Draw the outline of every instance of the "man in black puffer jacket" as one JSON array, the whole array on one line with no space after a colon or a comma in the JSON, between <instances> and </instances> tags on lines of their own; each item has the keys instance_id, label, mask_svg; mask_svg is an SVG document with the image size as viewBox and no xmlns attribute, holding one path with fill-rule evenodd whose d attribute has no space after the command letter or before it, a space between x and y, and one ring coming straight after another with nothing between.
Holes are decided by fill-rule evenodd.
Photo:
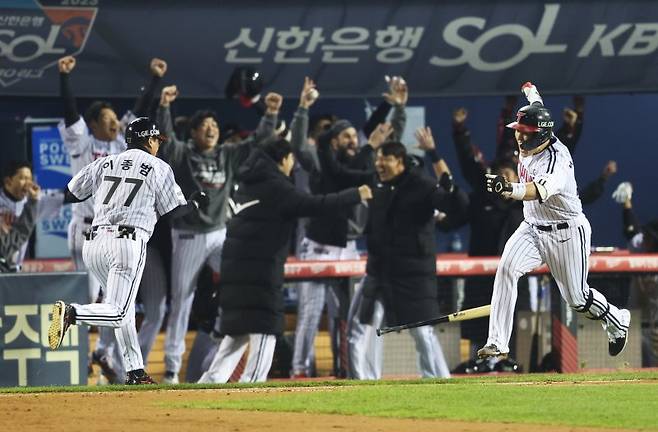
<instances>
[{"instance_id":1,"label":"man in black puffer jacket","mask_svg":"<svg viewBox=\"0 0 658 432\"><path fill-rule=\"evenodd\" d=\"M222 310L220 330L224 337L208 371L203 374L199 382L208 383L218 383L227 382L246 348L250 343L249 357L240 382L261 382L266 380L272 361L277 334L282 333L284 328L284 312L282 286L284 279L284 264L288 255L290 240L295 218L341 212L365 199L371 198L371 189L366 185L327 195L310 195L295 188L289 178L294 162L291 144L283 139L272 142L254 152L240 169L238 176L240 183L233 199L228 202L234 215L227 224L227 237L222 250L220 292L219 304Z\"/></svg>"},{"instance_id":2,"label":"man in black puffer jacket","mask_svg":"<svg viewBox=\"0 0 658 432\"><path fill-rule=\"evenodd\" d=\"M366 229L368 256L366 276L362 286L355 295L351 307L363 326L361 330L351 332L349 339L351 376L357 379L381 379L381 365L372 365L373 361L380 364L380 344L374 344L372 338L374 331L385 320L389 327L433 318L439 316L434 227L434 209L450 214L465 212L468 201L467 196L457 190L447 172L441 178L438 185L435 180L408 165L406 150L403 144L391 141L382 144L378 151L375 165L379 180L373 189L373 198L369 203L369 215ZM423 326L409 330L414 339L419 361L420 374L424 377L450 377L449 370L432 326Z\"/></svg>"}]
</instances>

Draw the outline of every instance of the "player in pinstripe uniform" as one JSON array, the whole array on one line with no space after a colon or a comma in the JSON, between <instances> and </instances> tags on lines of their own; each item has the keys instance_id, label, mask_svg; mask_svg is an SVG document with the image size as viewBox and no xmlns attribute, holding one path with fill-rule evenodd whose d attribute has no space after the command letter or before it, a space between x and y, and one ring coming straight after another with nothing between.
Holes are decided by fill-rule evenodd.
<instances>
[{"instance_id":1,"label":"player in pinstripe uniform","mask_svg":"<svg viewBox=\"0 0 658 432\"><path fill-rule=\"evenodd\" d=\"M150 384L154 381L145 373L143 361L137 338L134 303L146 258L146 246L158 217L166 215L175 217L198 208L201 198L192 197L193 201L187 202L180 188L176 183L170 166L155 156L159 148L161 136L157 125L144 116L129 123L126 133L127 150L117 155L112 155L101 158L84 167L69 183L66 192L66 202L81 202L93 196L94 218L91 229L83 247L83 260L101 283L106 294L102 302L84 305L74 304L69 305L58 300L53 307L52 321L49 331L49 344L52 349L59 348L69 326L75 324L95 325L114 329L127 373L126 384Z\"/></svg>"},{"instance_id":2,"label":"player in pinstripe uniform","mask_svg":"<svg viewBox=\"0 0 658 432\"><path fill-rule=\"evenodd\" d=\"M76 102L70 86L69 77L76 65L76 59L69 55L58 60L60 75L60 91L64 108L64 120L58 126L62 140L70 157L71 168L73 176L84 167L98 158L124 151L126 147L122 132L126 125L137 115L144 115L159 83L167 69L167 64L162 60L156 58L152 59L150 64L151 80L137 100L132 112L126 112L120 121L111 105L103 101L94 101L82 117L78 112ZM77 270L85 271L86 267L82 258L82 251L84 240L84 232L90 228L93 217L93 207L91 201L73 204L71 221L68 228L68 246ZM123 372L120 367L121 355L114 350L115 342L112 331L100 328L96 348L92 354L92 361L100 366L103 374L112 383L122 381ZM95 280L93 273L89 271L89 293L91 302L99 298L99 282ZM111 357L114 364L110 364Z\"/></svg>"},{"instance_id":3,"label":"player in pinstripe uniform","mask_svg":"<svg viewBox=\"0 0 658 432\"><path fill-rule=\"evenodd\" d=\"M240 143L219 143L220 134L219 123L214 113L210 111L198 111L190 120L190 141L182 142L175 139L169 106L179 94L175 86L167 86L162 90L157 120L168 139L162 146L160 156L172 166L177 180L186 196L198 191L203 191L209 196L211 204L206 210L175 220L172 230L172 262L171 299L165 341L165 383L179 383L178 375L185 350L185 338L196 286L196 279L205 261L218 273L222 246L226 235L227 199L233 187L233 178L241 161L245 160L252 146L273 134L282 100L280 95L271 92L265 97L266 112L253 136ZM163 298L163 292L148 293L144 292L144 296L154 295Z\"/></svg>"},{"instance_id":4,"label":"player in pinstripe uniform","mask_svg":"<svg viewBox=\"0 0 658 432\"><path fill-rule=\"evenodd\" d=\"M504 176L486 175L487 191L524 202L524 220L506 243L495 277L487 344L477 352L479 357L507 357L509 350L508 345L512 330L514 309L517 296L517 282L519 277L546 263L556 281L561 294L571 308L590 319L600 320L609 340L609 354L616 357L626 345L631 316L628 310L618 308L607 301L604 295L588 285L587 281L591 234L591 226L583 213L574 173L574 166L569 150L552 133L553 121L535 86L526 82L521 89L531 104L518 110L517 120L506 126L515 129L515 135L520 151L518 170L521 183L510 183Z\"/></svg>"}]
</instances>

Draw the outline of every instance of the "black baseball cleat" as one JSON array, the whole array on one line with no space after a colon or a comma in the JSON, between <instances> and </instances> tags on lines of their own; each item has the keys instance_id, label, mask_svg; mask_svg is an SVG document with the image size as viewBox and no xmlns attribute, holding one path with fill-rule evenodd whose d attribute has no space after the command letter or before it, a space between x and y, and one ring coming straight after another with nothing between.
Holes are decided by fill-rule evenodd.
<instances>
[{"instance_id":1,"label":"black baseball cleat","mask_svg":"<svg viewBox=\"0 0 658 432\"><path fill-rule=\"evenodd\" d=\"M620 354L624 349L628 341L628 330L630 323L631 316L629 311L625 309L621 309L620 319L622 326L625 326L627 330L619 330L615 332L608 332L609 348L609 356L616 356Z\"/></svg>"},{"instance_id":2,"label":"black baseball cleat","mask_svg":"<svg viewBox=\"0 0 658 432\"><path fill-rule=\"evenodd\" d=\"M136 369L138 370L129 371L127 374L127 378L125 384L128 385L143 385L158 384L142 369Z\"/></svg>"},{"instance_id":3,"label":"black baseball cleat","mask_svg":"<svg viewBox=\"0 0 658 432\"><path fill-rule=\"evenodd\" d=\"M61 344L65 334L69 327L75 323L75 309L70 305L68 305L62 301L58 301L53 305L52 312L52 320L48 332L49 345L51 349L56 350Z\"/></svg>"},{"instance_id":4,"label":"black baseball cleat","mask_svg":"<svg viewBox=\"0 0 658 432\"><path fill-rule=\"evenodd\" d=\"M485 358L496 357L500 359L505 359L508 357L508 353L501 353L497 346L494 344L489 344L478 350L477 354L478 358L484 359Z\"/></svg>"}]
</instances>

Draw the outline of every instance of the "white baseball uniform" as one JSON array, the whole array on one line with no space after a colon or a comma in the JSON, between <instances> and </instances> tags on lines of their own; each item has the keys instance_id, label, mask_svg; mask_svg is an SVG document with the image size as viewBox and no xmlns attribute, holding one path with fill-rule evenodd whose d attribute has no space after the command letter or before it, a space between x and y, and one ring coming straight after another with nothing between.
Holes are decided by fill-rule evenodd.
<instances>
[{"instance_id":1,"label":"white baseball uniform","mask_svg":"<svg viewBox=\"0 0 658 432\"><path fill-rule=\"evenodd\" d=\"M93 194L94 215L91 239L85 242L83 248L83 259L90 271L98 278L106 293L102 303L82 305L74 304L77 323L115 328L117 341L123 355L125 368L129 371L143 369L143 360L137 338L134 304L145 263L147 242L159 217L186 203L180 187L176 184L171 167L161 160L140 149L130 149L120 154L107 156L97 160L83 168L69 183L68 188L78 199L84 199Z\"/></svg>"},{"instance_id":2,"label":"white baseball uniform","mask_svg":"<svg viewBox=\"0 0 658 432\"><path fill-rule=\"evenodd\" d=\"M64 194L59 190L42 190L39 199L37 206L37 219L52 217L59 212L63 204ZM21 215L28 198L26 197L20 200L15 200L5 192L4 188L0 188L0 218L3 218L6 225L12 225ZM24 259L29 241L25 241L18 251L16 255L12 260L17 266L16 270L20 270L20 267Z\"/></svg>"},{"instance_id":3,"label":"white baseball uniform","mask_svg":"<svg viewBox=\"0 0 658 432\"><path fill-rule=\"evenodd\" d=\"M608 302L604 295L589 286L587 282L591 235L591 227L583 212L577 189L572 158L568 149L554 136L549 146L537 154L520 158L518 168L520 182L532 182L546 190L546 197L542 200L524 201L524 220L506 244L495 277L487 345L493 344L503 353L509 352L508 345L512 330L514 310L517 297L517 282L521 276L546 263L556 281L561 294L571 308L591 319L600 319L605 330L612 336L627 332L630 316Z\"/></svg>"}]
</instances>

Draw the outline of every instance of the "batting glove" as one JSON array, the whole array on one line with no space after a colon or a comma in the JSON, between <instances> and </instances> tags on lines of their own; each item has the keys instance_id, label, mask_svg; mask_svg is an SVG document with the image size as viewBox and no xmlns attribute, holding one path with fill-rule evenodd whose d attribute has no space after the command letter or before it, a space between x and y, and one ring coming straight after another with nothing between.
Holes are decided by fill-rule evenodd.
<instances>
[{"instance_id":1,"label":"batting glove","mask_svg":"<svg viewBox=\"0 0 658 432\"><path fill-rule=\"evenodd\" d=\"M537 102L543 105L543 101L535 85L530 82L527 82L522 85L521 90L526 97L530 105Z\"/></svg>"},{"instance_id":2,"label":"batting glove","mask_svg":"<svg viewBox=\"0 0 658 432\"><path fill-rule=\"evenodd\" d=\"M623 204L627 201L631 200L633 191L632 183L628 182L621 182L618 186L614 192L613 191L612 197L618 204Z\"/></svg>"},{"instance_id":3,"label":"batting glove","mask_svg":"<svg viewBox=\"0 0 658 432\"><path fill-rule=\"evenodd\" d=\"M196 207L201 210L205 210L208 207L209 203L209 198L208 196L205 192L201 191L194 191L190 196L189 200L195 203Z\"/></svg>"},{"instance_id":4,"label":"batting glove","mask_svg":"<svg viewBox=\"0 0 658 432\"><path fill-rule=\"evenodd\" d=\"M501 196L505 197L509 197L513 190L512 184L506 180L506 178L500 175L486 174L486 188L489 193L494 193Z\"/></svg>"}]
</instances>

